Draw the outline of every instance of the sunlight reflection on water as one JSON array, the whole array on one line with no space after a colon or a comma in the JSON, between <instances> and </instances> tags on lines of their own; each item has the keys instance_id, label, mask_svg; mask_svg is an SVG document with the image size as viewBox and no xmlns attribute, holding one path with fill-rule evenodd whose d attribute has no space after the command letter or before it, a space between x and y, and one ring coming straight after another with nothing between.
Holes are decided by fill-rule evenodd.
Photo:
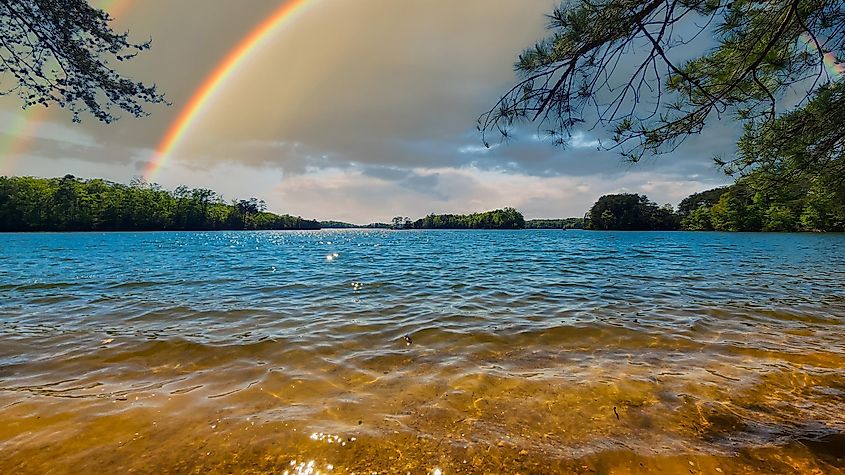
<instances>
[{"instance_id":1,"label":"sunlight reflection on water","mask_svg":"<svg viewBox=\"0 0 845 475\"><path fill-rule=\"evenodd\" d=\"M845 316L845 236L694 233L604 233L545 231L491 232L406 232L349 230L281 233L149 233L0 235L0 418L0 473L94 472L103 470L273 473L454 473L458 472L587 473L606 469L626 473L834 472L845 464Z\"/></svg>"}]
</instances>

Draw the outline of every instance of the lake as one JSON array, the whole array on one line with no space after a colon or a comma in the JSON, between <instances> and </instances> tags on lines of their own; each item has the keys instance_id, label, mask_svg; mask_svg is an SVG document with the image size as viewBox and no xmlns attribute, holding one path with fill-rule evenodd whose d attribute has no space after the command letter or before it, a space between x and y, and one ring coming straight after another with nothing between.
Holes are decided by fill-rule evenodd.
<instances>
[{"instance_id":1,"label":"lake","mask_svg":"<svg viewBox=\"0 0 845 475\"><path fill-rule=\"evenodd\" d=\"M845 441L845 235L550 231L417 231L341 230L304 232L0 234L0 473L124 473L128 472L243 473L844 473Z\"/></svg>"}]
</instances>

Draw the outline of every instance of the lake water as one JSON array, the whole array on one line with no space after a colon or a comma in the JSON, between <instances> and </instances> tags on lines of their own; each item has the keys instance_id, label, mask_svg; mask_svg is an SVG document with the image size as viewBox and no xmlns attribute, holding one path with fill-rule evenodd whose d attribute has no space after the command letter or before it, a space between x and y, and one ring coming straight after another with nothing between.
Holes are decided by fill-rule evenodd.
<instances>
[{"instance_id":1,"label":"lake water","mask_svg":"<svg viewBox=\"0 0 845 475\"><path fill-rule=\"evenodd\" d=\"M845 235L680 233L605 233L578 231L342 231L308 232L0 234L0 473L266 473L844 473L845 458Z\"/></svg>"}]
</instances>

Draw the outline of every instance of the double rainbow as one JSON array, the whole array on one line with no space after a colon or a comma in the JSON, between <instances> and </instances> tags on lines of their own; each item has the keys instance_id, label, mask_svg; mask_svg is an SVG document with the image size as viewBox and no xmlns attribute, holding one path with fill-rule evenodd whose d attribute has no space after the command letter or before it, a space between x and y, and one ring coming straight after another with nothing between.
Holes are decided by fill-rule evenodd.
<instances>
[{"instance_id":1,"label":"double rainbow","mask_svg":"<svg viewBox=\"0 0 845 475\"><path fill-rule=\"evenodd\" d=\"M193 94L187 104L171 124L166 133L158 145L153 159L147 165L144 176L150 182L166 163L172 151L183 139L193 124L237 68L245 62L251 54L261 47L272 35L276 31L290 20L312 1L306 0L289 0L281 5L242 39L212 71Z\"/></svg>"},{"instance_id":2,"label":"double rainbow","mask_svg":"<svg viewBox=\"0 0 845 475\"><path fill-rule=\"evenodd\" d=\"M172 123L157 147L154 156L145 169L145 178L150 182L166 163L175 147L183 140L198 117L205 109L235 70L279 28L285 24L299 11L312 1L306 0L289 0L281 5L267 18L242 39L214 69L192 96L187 104ZM823 53L824 64L831 78L837 80L845 76L845 64L839 63L832 52ZM815 44L808 35L801 35L802 41L818 52Z\"/></svg>"},{"instance_id":3,"label":"double rainbow","mask_svg":"<svg viewBox=\"0 0 845 475\"><path fill-rule=\"evenodd\" d=\"M166 163L175 147L182 141L194 123L237 68L242 64L271 37L273 33L293 18L295 14L312 2L308 0L288 0L283 3L249 33L223 58L195 91L186 105L170 125L157 147L154 156L145 169L144 177L151 181ZM40 107L23 110L14 120L10 132L11 138L0 143L0 173L9 171L17 158L25 153L46 113L45 109ZM837 80L845 76L845 64L838 62L834 54L830 52L822 52L824 65L832 79ZM114 16L122 14L131 4L133 0L102 0L94 4ZM814 41L806 34L801 36L801 41L814 51L819 51Z\"/></svg>"}]
</instances>

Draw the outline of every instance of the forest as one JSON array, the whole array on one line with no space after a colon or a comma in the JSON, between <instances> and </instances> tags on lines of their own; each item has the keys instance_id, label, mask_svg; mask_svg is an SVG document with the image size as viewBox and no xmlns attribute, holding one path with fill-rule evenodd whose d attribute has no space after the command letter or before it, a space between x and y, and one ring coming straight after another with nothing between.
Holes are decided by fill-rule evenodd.
<instances>
[{"instance_id":1,"label":"forest","mask_svg":"<svg viewBox=\"0 0 845 475\"><path fill-rule=\"evenodd\" d=\"M671 204L659 205L643 195L626 193L605 195L598 199L584 218L546 219L526 220L514 207L472 214L431 214L415 221L400 216L393 219L393 229L570 229L615 230L765 231L845 232L845 190L839 177L822 176L810 181L793 183L789 186L773 187L753 175L732 185L695 193L682 200L676 210ZM138 179L127 185L99 179L86 180L67 175L61 178L0 177L0 232L19 231L139 231L170 230L309 230L352 227L385 228L391 225L379 223L362 226L336 221L317 221L268 212L264 202L256 198L227 202L213 190L180 186L171 192Z\"/></svg>"},{"instance_id":2,"label":"forest","mask_svg":"<svg viewBox=\"0 0 845 475\"><path fill-rule=\"evenodd\" d=\"M585 228L597 230L681 230L698 231L833 232L845 232L845 190L840 177L821 175L810 181L798 182L776 187L770 186L768 181L755 181L756 174L732 185L717 188L690 195L681 202L675 211L671 205L658 206L643 195L631 194L606 195L600 198L589 211Z\"/></svg>"},{"instance_id":3,"label":"forest","mask_svg":"<svg viewBox=\"0 0 845 475\"><path fill-rule=\"evenodd\" d=\"M391 225L377 222L363 225L354 224L340 221L330 220L322 221L320 223L322 229L387 229L391 228Z\"/></svg>"},{"instance_id":4,"label":"forest","mask_svg":"<svg viewBox=\"0 0 845 475\"><path fill-rule=\"evenodd\" d=\"M413 221L408 218L397 217L393 219L394 228L401 229L523 229L525 225L525 220L522 214L514 208L505 208L491 211L465 215L445 214L438 215L433 213L423 218Z\"/></svg>"},{"instance_id":5,"label":"forest","mask_svg":"<svg viewBox=\"0 0 845 475\"><path fill-rule=\"evenodd\" d=\"M840 232L845 231L845 199L841 193L824 186L819 182L802 186L792 186L776 189L769 193L758 191L742 182L730 186L693 194L680 203L678 214L681 228L687 230L754 231L766 231L770 232L785 231Z\"/></svg>"},{"instance_id":6,"label":"forest","mask_svg":"<svg viewBox=\"0 0 845 475\"><path fill-rule=\"evenodd\" d=\"M584 218L564 218L562 219L533 219L525 222L525 229L584 229Z\"/></svg>"},{"instance_id":7,"label":"forest","mask_svg":"<svg viewBox=\"0 0 845 475\"><path fill-rule=\"evenodd\" d=\"M142 231L165 230L277 230L320 229L320 222L267 212L265 203L257 198L227 202L214 191L206 189L191 189L183 185L172 191L163 190L157 185L135 179L129 186L100 179L83 180L69 174L61 178L0 177L0 231Z\"/></svg>"},{"instance_id":8,"label":"forest","mask_svg":"<svg viewBox=\"0 0 845 475\"><path fill-rule=\"evenodd\" d=\"M598 230L623 230L627 231L646 230L674 230L678 229L679 220L671 205L659 206L643 195L625 193L601 196L589 211L586 225L587 229Z\"/></svg>"}]
</instances>

